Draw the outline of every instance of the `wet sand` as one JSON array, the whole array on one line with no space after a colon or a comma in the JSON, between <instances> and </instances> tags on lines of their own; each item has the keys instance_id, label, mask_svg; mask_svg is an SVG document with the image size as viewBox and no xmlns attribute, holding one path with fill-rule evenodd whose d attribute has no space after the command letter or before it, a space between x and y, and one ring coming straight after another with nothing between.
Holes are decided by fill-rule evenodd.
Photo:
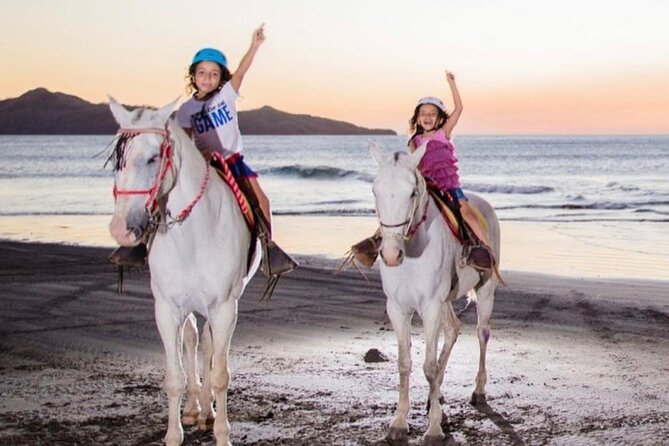
<instances>
[{"instance_id":1,"label":"wet sand","mask_svg":"<svg viewBox=\"0 0 669 446\"><path fill-rule=\"evenodd\" d=\"M451 356L443 388L448 445L663 445L669 437L669 282L657 281L571 279L527 273L505 272L508 285L497 292L488 362L487 403L476 408L468 404L477 367L478 347L475 335L475 304L462 313L461 334ZM108 249L32 243L0 242L0 445L160 445L166 428L166 399L162 391L163 353L155 323L147 272L126 275L126 294L116 294L116 269L105 261ZM234 445L381 445L397 401L396 339L385 313L385 301L377 271L371 273L368 282L353 271L336 275L321 258L303 258L305 266L282 280L271 303L258 302L262 284L259 276L252 281L240 303L240 316L231 351L232 381L228 405ZM422 373L423 344L420 320L415 320L411 387L410 442L417 445L427 424L425 409L427 386ZM184 445L214 444L212 435L187 427ZM391 361L365 364L362 357L370 348L378 348Z\"/></svg>"},{"instance_id":2,"label":"wet sand","mask_svg":"<svg viewBox=\"0 0 669 446\"><path fill-rule=\"evenodd\" d=\"M665 230L664 223L644 225L646 232L623 223L619 225L609 222L596 222L578 223L502 221L502 270L507 271L521 271L575 278L614 278L669 281L669 238L661 236ZM379 223L374 216L328 216L280 215L273 218L276 241L290 253L338 260L352 244L373 233ZM110 219L108 215L36 215L23 216L0 216L0 239L30 242L63 243L91 246L115 247L107 227Z\"/></svg>"}]
</instances>

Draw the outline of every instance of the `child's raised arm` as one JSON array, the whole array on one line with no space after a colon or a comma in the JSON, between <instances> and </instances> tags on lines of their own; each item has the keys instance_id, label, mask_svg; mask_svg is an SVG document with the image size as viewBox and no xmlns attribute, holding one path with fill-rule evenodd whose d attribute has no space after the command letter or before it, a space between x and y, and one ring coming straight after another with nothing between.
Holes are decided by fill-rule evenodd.
<instances>
[{"instance_id":1,"label":"child's raised arm","mask_svg":"<svg viewBox=\"0 0 669 446\"><path fill-rule=\"evenodd\" d=\"M238 93L244 77L250 67L254 59L256 52L265 39L264 30L264 22L260 27L253 32L251 46L241 60L237 69L233 74L231 79L232 87Z\"/></svg>"},{"instance_id":2,"label":"child's raised arm","mask_svg":"<svg viewBox=\"0 0 669 446\"><path fill-rule=\"evenodd\" d=\"M446 73L446 78L449 85L454 103L454 109L447 120L443 127L444 132L446 136L450 139L453 129L457 123L463 110L462 102L457 86L455 82L455 77L453 73L447 70Z\"/></svg>"}]
</instances>

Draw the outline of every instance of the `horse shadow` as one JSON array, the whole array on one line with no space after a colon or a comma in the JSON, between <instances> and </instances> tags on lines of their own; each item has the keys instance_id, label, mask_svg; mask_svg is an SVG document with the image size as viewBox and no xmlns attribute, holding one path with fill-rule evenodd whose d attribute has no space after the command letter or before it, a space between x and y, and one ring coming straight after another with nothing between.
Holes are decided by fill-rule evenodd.
<instances>
[{"instance_id":1,"label":"horse shadow","mask_svg":"<svg viewBox=\"0 0 669 446\"><path fill-rule=\"evenodd\" d=\"M484 397L479 396L476 400L470 402L471 406L477 411L495 424L504 435L506 435L514 446L525 446L525 442L518 434L509 420L490 406ZM461 424L452 420L445 414L443 414L441 429L442 428L446 436L441 446L458 446L461 444L453 437L453 433L457 431Z\"/></svg>"}]
</instances>

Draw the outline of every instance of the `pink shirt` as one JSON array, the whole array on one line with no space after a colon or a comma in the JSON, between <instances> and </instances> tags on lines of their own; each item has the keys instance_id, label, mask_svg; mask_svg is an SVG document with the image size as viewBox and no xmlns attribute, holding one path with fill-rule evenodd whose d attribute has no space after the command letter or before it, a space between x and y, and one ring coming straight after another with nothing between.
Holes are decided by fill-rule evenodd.
<instances>
[{"instance_id":1,"label":"pink shirt","mask_svg":"<svg viewBox=\"0 0 669 446\"><path fill-rule=\"evenodd\" d=\"M414 139L416 149L426 140L428 141L426 151L419 164L419 168L424 177L429 178L438 185L440 189L445 190L461 187L458 171L458 161L455 155L455 148L451 142L446 136L443 129L439 129L430 137L425 138L421 135L417 135Z\"/></svg>"}]
</instances>

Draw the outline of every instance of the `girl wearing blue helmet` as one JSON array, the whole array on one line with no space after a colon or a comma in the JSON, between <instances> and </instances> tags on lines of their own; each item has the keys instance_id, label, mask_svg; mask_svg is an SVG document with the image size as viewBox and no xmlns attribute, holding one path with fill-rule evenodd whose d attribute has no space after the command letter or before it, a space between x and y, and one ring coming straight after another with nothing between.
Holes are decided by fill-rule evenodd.
<instances>
[{"instance_id":1,"label":"girl wearing blue helmet","mask_svg":"<svg viewBox=\"0 0 669 446\"><path fill-rule=\"evenodd\" d=\"M264 24L254 31L251 45L234 73L229 72L227 59L221 51L211 48L203 48L196 53L189 68L187 89L193 93L191 98L182 105L177 112L177 120L182 128L193 138L197 147L207 158L211 158L212 152L216 152L226 160L236 179L248 181L264 215L265 219L269 222L271 218L269 200L259 184L256 173L245 164L242 152L243 146L237 117L236 100L244 77L253 62L256 52L265 39Z\"/></svg>"},{"instance_id":2,"label":"girl wearing blue helmet","mask_svg":"<svg viewBox=\"0 0 669 446\"><path fill-rule=\"evenodd\" d=\"M188 90L193 96L179 107L176 115L178 123L193 139L197 147L208 160L216 154L225 161L240 187L247 197L256 211L256 216L266 222L267 236L271 236L271 214L269 201L258 181L258 176L244 161L242 140L238 122L236 102L243 79L251 65L258 49L265 40L264 24L253 32L251 45L235 71L231 73L228 67L228 61L222 52L213 48L203 48L195 54L188 71ZM265 255L266 259L285 259L282 265L269 264L270 271L264 271L268 274L280 273L293 269L297 264L282 250L280 255ZM279 249L274 243L265 244L272 248Z\"/></svg>"}]
</instances>

